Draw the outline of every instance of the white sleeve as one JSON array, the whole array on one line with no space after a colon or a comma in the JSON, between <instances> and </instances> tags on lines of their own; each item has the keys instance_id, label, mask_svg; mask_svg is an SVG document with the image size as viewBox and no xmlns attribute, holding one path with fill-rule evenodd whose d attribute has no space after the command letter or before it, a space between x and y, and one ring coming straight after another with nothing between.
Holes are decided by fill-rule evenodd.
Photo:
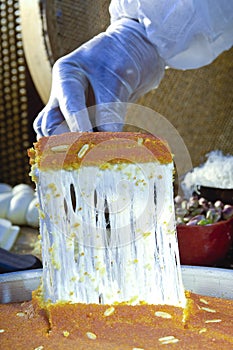
<instances>
[{"instance_id":1,"label":"white sleeve","mask_svg":"<svg viewBox=\"0 0 233 350\"><path fill-rule=\"evenodd\" d=\"M144 26L149 39L157 48L159 54L165 61L166 65L178 69L191 69L200 67L210 63L221 53L226 50L230 49L233 44L233 0L112 0L109 8L112 22L122 17L127 17L136 19Z\"/></svg>"}]
</instances>

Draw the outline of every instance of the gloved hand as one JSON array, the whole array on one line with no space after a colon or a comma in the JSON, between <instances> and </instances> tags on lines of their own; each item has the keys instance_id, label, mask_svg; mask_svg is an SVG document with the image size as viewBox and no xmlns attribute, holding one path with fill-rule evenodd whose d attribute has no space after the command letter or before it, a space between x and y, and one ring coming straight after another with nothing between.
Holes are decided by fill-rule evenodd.
<instances>
[{"instance_id":1,"label":"gloved hand","mask_svg":"<svg viewBox=\"0 0 233 350\"><path fill-rule=\"evenodd\" d=\"M38 136L57 134L69 131L92 131L94 126L103 131L121 131L124 122L125 104L116 102L133 102L140 96L157 87L164 74L164 62L158 55L155 47L147 40L143 25L134 20L125 18L115 22L104 32L95 37L74 51L58 60L53 67L51 94L48 103L35 120L34 128ZM92 90L94 95L95 113L95 121L91 121L86 102Z\"/></svg>"}]
</instances>

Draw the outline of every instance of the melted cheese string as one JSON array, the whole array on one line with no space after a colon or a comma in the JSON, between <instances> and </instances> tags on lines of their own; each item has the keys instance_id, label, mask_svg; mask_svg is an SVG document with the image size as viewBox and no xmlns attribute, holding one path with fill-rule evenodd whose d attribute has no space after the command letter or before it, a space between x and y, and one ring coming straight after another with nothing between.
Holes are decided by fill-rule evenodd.
<instances>
[{"instance_id":1,"label":"melted cheese string","mask_svg":"<svg viewBox=\"0 0 233 350\"><path fill-rule=\"evenodd\" d=\"M92 167L82 167L76 170L44 171L37 170L37 188L41 210L40 227L42 238L43 270L43 289L44 299L54 302L61 301L113 304L115 302L126 302L132 304L143 302L154 304L168 304L178 306L185 306L185 297L182 281L175 225L172 182L173 170L173 164L163 165L152 163L143 164L115 164L104 168Z\"/></svg>"}]
</instances>

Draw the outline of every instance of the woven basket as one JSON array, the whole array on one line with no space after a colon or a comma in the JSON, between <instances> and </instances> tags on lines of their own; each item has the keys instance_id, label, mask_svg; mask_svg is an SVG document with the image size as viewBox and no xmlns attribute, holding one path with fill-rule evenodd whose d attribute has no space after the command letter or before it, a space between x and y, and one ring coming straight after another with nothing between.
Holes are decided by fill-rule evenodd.
<instances>
[{"instance_id":1,"label":"woven basket","mask_svg":"<svg viewBox=\"0 0 233 350\"><path fill-rule=\"evenodd\" d=\"M30 168L28 162L27 149L30 146L33 139L32 122L29 116L30 103L29 98L34 101L33 93L35 90L29 75L24 54L21 30L19 7L19 1L0 0L0 45L1 49L0 60L0 181L11 185L15 185L22 182L32 184L29 175ZM34 110L36 110L34 102Z\"/></svg>"},{"instance_id":2,"label":"woven basket","mask_svg":"<svg viewBox=\"0 0 233 350\"><path fill-rule=\"evenodd\" d=\"M158 89L154 90L140 99L137 103L151 108L161 114L169 120L177 130L183 139L188 149L194 167L205 161L205 155L212 150L220 149L225 153L233 154L232 138L233 126L233 96L232 92L233 74L233 48L221 55L210 65L200 69L187 71L167 70L165 76ZM51 67L56 59L76 48L96 34L104 30L109 23L109 15L108 11L109 1L101 0L74 1L70 0L49 0L42 2L40 9L41 35L48 60L42 64ZM31 75L39 68L33 61L30 66ZM44 98L44 103L49 95L50 86L47 86L47 94ZM25 4L30 1L22 0ZM52 78L50 74L48 81ZM40 76L42 70L40 67Z\"/></svg>"},{"instance_id":3,"label":"woven basket","mask_svg":"<svg viewBox=\"0 0 233 350\"><path fill-rule=\"evenodd\" d=\"M233 154L233 142L232 144L233 133L233 48L231 50L222 54L210 65L196 70L184 71L170 70L166 71L165 77L157 89L140 99L139 103L156 110L168 119L178 131L183 139L189 151L192 160L193 166L197 166L206 160L205 155L211 151L219 149L225 154Z\"/></svg>"}]
</instances>

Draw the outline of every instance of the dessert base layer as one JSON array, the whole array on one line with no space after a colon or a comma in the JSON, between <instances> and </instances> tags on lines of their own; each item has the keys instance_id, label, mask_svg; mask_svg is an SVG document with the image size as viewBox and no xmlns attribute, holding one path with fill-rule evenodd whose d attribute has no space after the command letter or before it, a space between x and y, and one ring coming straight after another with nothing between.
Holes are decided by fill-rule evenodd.
<instances>
[{"instance_id":1,"label":"dessert base layer","mask_svg":"<svg viewBox=\"0 0 233 350\"><path fill-rule=\"evenodd\" d=\"M101 165L107 162L111 164L129 163L153 162L157 162L161 164L167 164L172 162L172 155L170 150L166 141L149 134L126 132L100 132L96 133L84 132L74 132L46 137L42 137L38 142L34 143L34 147L28 150L31 165L37 164L38 168L42 170L55 169L74 169L78 168L84 164L91 166Z\"/></svg>"},{"instance_id":2,"label":"dessert base layer","mask_svg":"<svg viewBox=\"0 0 233 350\"><path fill-rule=\"evenodd\" d=\"M46 309L41 308L36 296L30 302L0 305L0 336L2 349L60 349L64 350L81 349L108 350L112 349L137 350L141 349L150 350L159 349L168 347L174 349L233 349L233 321L232 317L233 311L233 301L191 294L187 297L188 305L186 309L163 305L141 305L133 306L121 304L115 305L75 304L57 304L47 305Z\"/></svg>"}]
</instances>

